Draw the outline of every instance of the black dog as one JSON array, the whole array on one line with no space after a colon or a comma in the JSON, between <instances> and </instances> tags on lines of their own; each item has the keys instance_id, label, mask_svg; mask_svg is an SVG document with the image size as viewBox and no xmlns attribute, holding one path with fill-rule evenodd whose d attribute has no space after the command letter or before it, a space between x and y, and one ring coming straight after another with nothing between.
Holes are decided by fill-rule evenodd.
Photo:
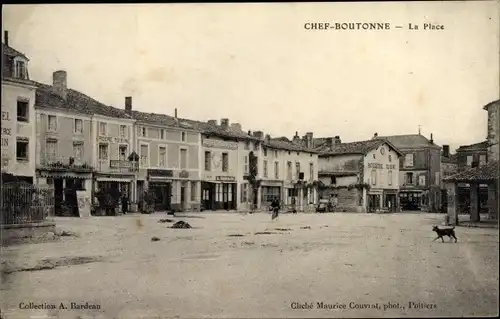
<instances>
[{"instance_id":1,"label":"black dog","mask_svg":"<svg viewBox=\"0 0 500 319\"><path fill-rule=\"evenodd\" d=\"M434 231L437 233L438 237L435 238L434 241L440 238L441 238L442 242L444 242L443 236L448 236L450 239L451 241L452 237L456 240L454 241L457 242L457 238L455 235L454 227L445 229L441 229L436 226L433 226L432 231Z\"/></svg>"}]
</instances>

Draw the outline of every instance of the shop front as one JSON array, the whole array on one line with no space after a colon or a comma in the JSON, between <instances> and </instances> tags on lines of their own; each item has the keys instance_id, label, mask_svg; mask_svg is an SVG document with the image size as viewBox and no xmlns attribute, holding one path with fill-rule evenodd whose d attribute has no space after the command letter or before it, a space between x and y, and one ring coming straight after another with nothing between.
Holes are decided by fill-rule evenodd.
<instances>
[{"instance_id":1,"label":"shop front","mask_svg":"<svg viewBox=\"0 0 500 319\"><path fill-rule=\"evenodd\" d=\"M235 210L237 201L236 197L237 195L237 187L236 178L233 176L205 176L205 177L201 184L201 195L202 193L201 204L203 210Z\"/></svg>"},{"instance_id":2,"label":"shop front","mask_svg":"<svg viewBox=\"0 0 500 319\"><path fill-rule=\"evenodd\" d=\"M371 189L367 194L367 211L370 212L375 212L381 210L383 207L383 190Z\"/></svg>"},{"instance_id":3,"label":"shop front","mask_svg":"<svg viewBox=\"0 0 500 319\"><path fill-rule=\"evenodd\" d=\"M148 190L152 195L154 200L153 206L155 211L170 211L171 209L172 196L173 170L149 169L147 170Z\"/></svg>"},{"instance_id":4,"label":"shop front","mask_svg":"<svg viewBox=\"0 0 500 319\"><path fill-rule=\"evenodd\" d=\"M399 197L401 210L414 211L418 211L422 209L423 190L403 190L399 192Z\"/></svg>"},{"instance_id":5,"label":"shop front","mask_svg":"<svg viewBox=\"0 0 500 319\"><path fill-rule=\"evenodd\" d=\"M78 201L78 194L87 196L90 199L92 188L92 173L91 169L78 171L79 170L71 171L63 169L59 170L56 167L52 169L37 169L37 185L49 185L53 187L54 191L54 212L56 216L76 217L80 216Z\"/></svg>"},{"instance_id":6,"label":"shop front","mask_svg":"<svg viewBox=\"0 0 500 319\"><path fill-rule=\"evenodd\" d=\"M271 206L271 202L275 199L277 199L281 202L283 199L282 193L283 183L282 181L263 180L261 186L261 204L265 207Z\"/></svg>"}]
</instances>

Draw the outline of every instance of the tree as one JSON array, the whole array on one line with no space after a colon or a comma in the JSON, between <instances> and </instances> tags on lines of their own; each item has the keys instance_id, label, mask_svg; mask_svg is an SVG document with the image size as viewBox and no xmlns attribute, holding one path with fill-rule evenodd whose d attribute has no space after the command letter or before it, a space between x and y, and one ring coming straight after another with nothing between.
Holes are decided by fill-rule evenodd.
<instances>
[{"instance_id":1,"label":"tree","mask_svg":"<svg viewBox=\"0 0 500 319\"><path fill-rule=\"evenodd\" d=\"M251 186L251 204L252 202L251 210L254 210L256 203L257 196L259 187L260 187L261 180L257 179L258 173L258 157L256 157L252 150L249 154L249 174L248 179L249 183Z\"/></svg>"}]
</instances>

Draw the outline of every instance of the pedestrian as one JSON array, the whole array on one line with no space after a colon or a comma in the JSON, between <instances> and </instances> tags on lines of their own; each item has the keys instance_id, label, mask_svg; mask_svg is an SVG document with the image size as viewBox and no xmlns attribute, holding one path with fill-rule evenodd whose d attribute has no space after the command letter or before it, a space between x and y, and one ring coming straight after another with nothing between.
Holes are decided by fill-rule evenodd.
<instances>
[{"instance_id":1,"label":"pedestrian","mask_svg":"<svg viewBox=\"0 0 500 319\"><path fill-rule=\"evenodd\" d=\"M126 214L128 211L128 204L129 200L127 195L125 192L122 197L122 202L121 200L122 208L122 214Z\"/></svg>"},{"instance_id":2,"label":"pedestrian","mask_svg":"<svg viewBox=\"0 0 500 319\"><path fill-rule=\"evenodd\" d=\"M271 204L271 206L273 210L272 216L272 220L277 219L279 215L280 203L278 199L276 198L274 198Z\"/></svg>"}]
</instances>

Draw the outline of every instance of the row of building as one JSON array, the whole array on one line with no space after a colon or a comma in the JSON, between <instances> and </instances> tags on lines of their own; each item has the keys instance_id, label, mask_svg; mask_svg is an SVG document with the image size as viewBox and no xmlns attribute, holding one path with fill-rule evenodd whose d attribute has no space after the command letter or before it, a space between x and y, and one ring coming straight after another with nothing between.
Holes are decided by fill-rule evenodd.
<instances>
[{"instance_id":1,"label":"row of building","mask_svg":"<svg viewBox=\"0 0 500 319\"><path fill-rule=\"evenodd\" d=\"M128 195L135 211L146 190L154 196L156 210L243 210L266 207L273 198L279 198L286 205L294 204L299 211L313 209L320 198L338 197L338 209L364 212L376 210L410 209L439 211L443 204L443 168L449 153L449 147L442 148L422 135L374 136L365 141L342 143L340 137L316 138L310 132L301 137L297 132L293 138L272 137L261 131L244 131L239 123L231 123L227 118L202 122L178 117L176 108L171 115L140 112L134 109L132 97L124 97L123 107L109 106L68 87L68 74L64 71L54 71L52 85L35 82L28 78L28 57L9 46L7 32L5 32L3 47L2 98L2 172L11 174L37 185L53 185L56 204L77 199L66 198L64 190L70 188L86 192L90 198L98 189L116 189Z\"/></svg>"}]
</instances>

